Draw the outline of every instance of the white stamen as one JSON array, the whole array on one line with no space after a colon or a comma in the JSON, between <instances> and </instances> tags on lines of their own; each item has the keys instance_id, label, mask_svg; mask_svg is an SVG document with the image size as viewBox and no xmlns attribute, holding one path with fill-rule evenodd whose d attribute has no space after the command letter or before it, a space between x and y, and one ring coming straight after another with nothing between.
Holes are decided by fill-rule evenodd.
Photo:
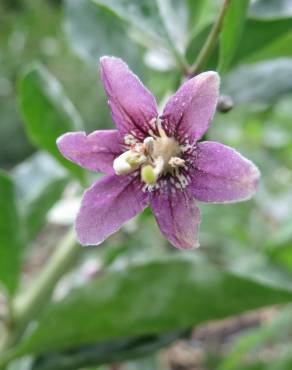
<instances>
[{"instance_id":1,"label":"white stamen","mask_svg":"<svg viewBox=\"0 0 292 370\"><path fill-rule=\"evenodd\" d=\"M117 175L127 174L134 171L135 170L142 164L146 161L146 158L142 153L136 152L132 150L128 150L122 154L114 160L113 165L114 170Z\"/></svg>"},{"instance_id":2,"label":"white stamen","mask_svg":"<svg viewBox=\"0 0 292 370\"><path fill-rule=\"evenodd\" d=\"M183 167L185 166L185 160L181 158L177 157L172 157L169 161L168 163L172 168Z\"/></svg>"},{"instance_id":3,"label":"white stamen","mask_svg":"<svg viewBox=\"0 0 292 370\"><path fill-rule=\"evenodd\" d=\"M131 134L127 134L126 136L125 134L124 141L125 144L131 146L129 145L133 145L137 143L137 139Z\"/></svg>"},{"instance_id":4,"label":"white stamen","mask_svg":"<svg viewBox=\"0 0 292 370\"><path fill-rule=\"evenodd\" d=\"M154 145L154 141L153 137L148 137L146 138L145 138L143 142L147 151L150 155L153 153Z\"/></svg>"}]
</instances>

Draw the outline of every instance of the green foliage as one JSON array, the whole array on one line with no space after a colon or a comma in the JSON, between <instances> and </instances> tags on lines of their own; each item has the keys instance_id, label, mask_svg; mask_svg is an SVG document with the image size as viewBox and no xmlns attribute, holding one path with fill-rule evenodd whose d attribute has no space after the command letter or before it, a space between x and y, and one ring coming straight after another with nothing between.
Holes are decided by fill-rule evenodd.
<instances>
[{"instance_id":1,"label":"green foliage","mask_svg":"<svg viewBox=\"0 0 292 370\"><path fill-rule=\"evenodd\" d=\"M70 101L66 96L59 82L41 65L33 65L27 70L22 79L20 85L21 103L21 107L26 124L27 132L33 143L42 149L46 150L50 153L65 167L75 176L81 180L83 179L83 170L66 160L59 152L56 143L56 139L62 134L69 131L80 130L83 126L81 119Z\"/></svg>"},{"instance_id":2,"label":"green foliage","mask_svg":"<svg viewBox=\"0 0 292 370\"><path fill-rule=\"evenodd\" d=\"M50 156L42 152L38 152L14 168L13 175L16 184L19 207L22 211L28 240L31 241L36 237L41 228L46 223L47 214L54 204L59 200L68 181L66 174L62 167L57 164Z\"/></svg>"},{"instance_id":3,"label":"green foliage","mask_svg":"<svg viewBox=\"0 0 292 370\"><path fill-rule=\"evenodd\" d=\"M261 103L269 103L288 93L292 88L292 81L290 78L292 71L292 59L285 58L275 60L262 62L236 68L223 80L222 89L223 92L233 97L236 104ZM269 79L264 77L270 75Z\"/></svg>"},{"instance_id":4,"label":"green foliage","mask_svg":"<svg viewBox=\"0 0 292 370\"><path fill-rule=\"evenodd\" d=\"M218 68L220 73L224 73L228 68L231 63L234 56L236 52L240 45L240 41L243 30L249 3L249 0L232 0L230 6L227 11L224 21L222 30L220 36L220 45L219 66Z\"/></svg>"},{"instance_id":5,"label":"green foliage","mask_svg":"<svg viewBox=\"0 0 292 370\"><path fill-rule=\"evenodd\" d=\"M99 58L103 55L115 55L119 56L133 66L138 63L138 49L134 42L127 38L125 26L120 20L107 10L101 7L95 6L91 1L83 0L69 0L65 2L65 18L66 16L65 29L69 40L76 51L85 61L89 61L97 66Z\"/></svg>"},{"instance_id":6,"label":"green foliage","mask_svg":"<svg viewBox=\"0 0 292 370\"><path fill-rule=\"evenodd\" d=\"M20 270L20 258L22 247L21 230L21 226L19 214L16 203L15 194L15 189L13 181L7 174L0 170L0 281L11 295L14 293L17 287Z\"/></svg>"},{"instance_id":7,"label":"green foliage","mask_svg":"<svg viewBox=\"0 0 292 370\"><path fill-rule=\"evenodd\" d=\"M74 352L52 353L46 354L38 358L32 368L32 370L52 370L56 369L61 370L73 370L77 368L92 366L99 364L104 364L132 359L136 358L143 357L167 345L175 340L185 337L188 331L184 330L181 330L176 332L168 333L161 335L155 335L119 340L112 342L98 343L89 347L74 348ZM146 363L149 365L149 359Z\"/></svg>"},{"instance_id":8,"label":"green foliage","mask_svg":"<svg viewBox=\"0 0 292 370\"><path fill-rule=\"evenodd\" d=\"M72 348L98 341L102 341L129 336L158 334L163 332L187 327L214 319L218 319L237 314L250 309L257 308L267 305L291 301L292 291L284 288L276 288L268 284L219 269L203 260L195 258L190 253L185 256L178 256L161 260L156 260L128 266L120 271L110 271L81 289L77 289L59 303L51 304L40 317L37 327L26 339L17 352L22 354L31 353L41 353L55 350ZM73 325L77 322L82 322L82 325ZM124 313L121 321L121 312ZM201 278L207 275L207 279Z\"/></svg>"}]
</instances>

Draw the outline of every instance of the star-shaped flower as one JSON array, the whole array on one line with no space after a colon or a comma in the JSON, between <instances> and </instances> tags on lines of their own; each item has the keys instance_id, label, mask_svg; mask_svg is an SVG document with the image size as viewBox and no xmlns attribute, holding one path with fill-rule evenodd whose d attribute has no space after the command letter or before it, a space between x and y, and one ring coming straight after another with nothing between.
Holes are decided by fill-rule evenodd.
<instances>
[{"instance_id":1,"label":"star-shaped flower","mask_svg":"<svg viewBox=\"0 0 292 370\"><path fill-rule=\"evenodd\" d=\"M101 76L111 111L117 130L107 130L95 131L87 136L84 132L66 133L58 139L57 144L61 153L68 159L87 169L98 172L102 172L107 175L96 182L85 192L76 222L76 228L79 241L84 245L97 245L119 229L124 223L150 205L163 235L177 248L186 249L199 246L198 237L200 214L196 201L215 203L223 203L247 200L255 193L259 178L259 172L255 165L230 147L212 141L198 142L206 132L216 109L219 87L219 75L215 72L204 72L185 82L169 100L164 109L163 113L159 116L155 99L122 60L112 57L102 57L101 62Z\"/></svg>"}]
</instances>

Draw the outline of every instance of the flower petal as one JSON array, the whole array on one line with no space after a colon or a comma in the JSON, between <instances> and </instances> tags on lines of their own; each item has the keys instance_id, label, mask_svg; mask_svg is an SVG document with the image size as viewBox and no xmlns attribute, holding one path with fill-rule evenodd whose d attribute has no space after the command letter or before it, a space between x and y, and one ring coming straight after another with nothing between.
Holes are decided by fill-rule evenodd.
<instances>
[{"instance_id":1,"label":"flower petal","mask_svg":"<svg viewBox=\"0 0 292 370\"><path fill-rule=\"evenodd\" d=\"M144 209L147 204L147 195L140 190L141 185L139 180L130 176L120 176L113 175L105 177L98 181L89 189L85 192L76 222L76 228L79 241L83 245L97 245L103 242L109 236L115 232L127 221L132 218Z\"/></svg>"},{"instance_id":2,"label":"flower petal","mask_svg":"<svg viewBox=\"0 0 292 370\"><path fill-rule=\"evenodd\" d=\"M198 143L192 176L191 184L189 186L188 191L198 200L206 202L222 203L243 201L249 199L256 191L260 175L259 171L256 166L233 149L217 142L205 141L207 142Z\"/></svg>"},{"instance_id":3,"label":"flower petal","mask_svg":"<svg viewBox=\"0 0 292 370\"><path fill-rule=\"evenodd\" d=\"M198 236L198 232L200 221L200 212L194 200L189 197L185 192L178 190L174 193L170 187L168 192L161 192L158 194L153 194L151 198L150 203L159 227L164 236L176 247L180 249L189 249L199 247Z\"/></svg>"},{"instance_id":4,"label":"flower petal","mask_svg":"<svg viewBox=\"0 0 292 370\"><path fill-rule=\"evenodd\" d=\"M146 89L136 75L133 74L125 63L120 59L112 57L102 57L100 61L101 65L101 77L108 97L113 119L119 129L123 135L130 134L134 134L137 138L142 139L149 135L148 131L152 128L151 123L152 120L157 117L157 108L155 99L151 93Z\"/></svg>"},{"instance_id":5,"label":"flower petal","mask_svg":"<svg viewBox=\"0 0 292 370\"><path fill-rule=\"evenodd\" d=\"M57 145L63 156L69 160L87 169L98 172L102 172L108 174L114 173L113 168L113 162L115 158L121 154L122 150L120 139L120 133L116 130L102 130L100 131L96 131L87 136L84 132L75 132L67 133L58 138Z\"/></svg>"},{"instance_id":6,"label":"flower petal","mask_svg":"<svg viewBox=\"0 0 292 370\"><path fill-rule=\"evenodd\" d=\"M191 144L195 142L201 138L207 130L212 119L216 108L218 98L220 78L216 72L204 72L184 83L174 95L169 100L165 108L161 118L163 127L169 136L175 136L185 141L187 138Z\"/></svg>"}]
</instances>

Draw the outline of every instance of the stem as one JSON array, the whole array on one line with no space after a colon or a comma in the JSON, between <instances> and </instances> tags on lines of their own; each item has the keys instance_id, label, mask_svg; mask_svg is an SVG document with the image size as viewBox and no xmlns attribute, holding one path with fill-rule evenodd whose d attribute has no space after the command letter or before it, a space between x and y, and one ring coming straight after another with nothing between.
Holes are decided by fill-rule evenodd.
<instances>
[{"instance_id":1,"label":"stem","mask_svg":"<svg viewBox=\"0 0 292 370\"><path fill-rule=\"evenodd\" d=\"M17 298L14 304L11 330L0 350L3 353L14 345L19 339L27 325L41 310L49 300L56 284L66 271L71 267L79 253L80 249L77 245L75 239L75 233L71 230L70 230L55 251L48 263L41 272L40 275L32 284L28 289L27 293Z\"/></svg>"},{"instance_id":2,"label":"stem","mask_svg":"<svg viewBox=\"0 0 292 370\"><path fill-rule=\"evenodd\" d=\"M54 288L56 284L63 275L73 264L80 251L80 247L76 243L75 233L71 230L70 230L55 251L48 263L41 272L40 276L35 279L28 291L23 297L20 297L16 300L14 308L14 320L18 326L22 327L32 319L43 307L47 303L51 296Z\"/></svg>"},{"instance_id":3,"label":"stem","mask_svg":"<svg viewBox=\"0 0 292 370\"><path fill-rule=\"evenodd\" d=\"M222 6L218 15L218 17L214 23L212 28L205 42L205 43L201 49L197 58L195 62L190 68L189 70L191 75L196 75L200 70L203 65L209 56L215 44L220 33L227 10L232 0L224 0Z\"/></svg>"},{"instance_id":4,"label":"stem","mask_svg":"<svg viewBox=\"0 0 292 370\"><path fill-rule=\"evenodd\" d=\"M13 357L13 351L10 351L11 347L17 342L30 320L34 318L48 302L51 297L53 291L56 284L68 269L72 266L81 250L79 246L76 243L75 233L71 230L70 230L56 249L49 261L40 274L28 289L27 293L22 296L18 297L14 303L14 306L11 331L7 335L0 349L1 354L0 359L0 370L4 369L7 364Z\"/></svg>"}]
</instances>

